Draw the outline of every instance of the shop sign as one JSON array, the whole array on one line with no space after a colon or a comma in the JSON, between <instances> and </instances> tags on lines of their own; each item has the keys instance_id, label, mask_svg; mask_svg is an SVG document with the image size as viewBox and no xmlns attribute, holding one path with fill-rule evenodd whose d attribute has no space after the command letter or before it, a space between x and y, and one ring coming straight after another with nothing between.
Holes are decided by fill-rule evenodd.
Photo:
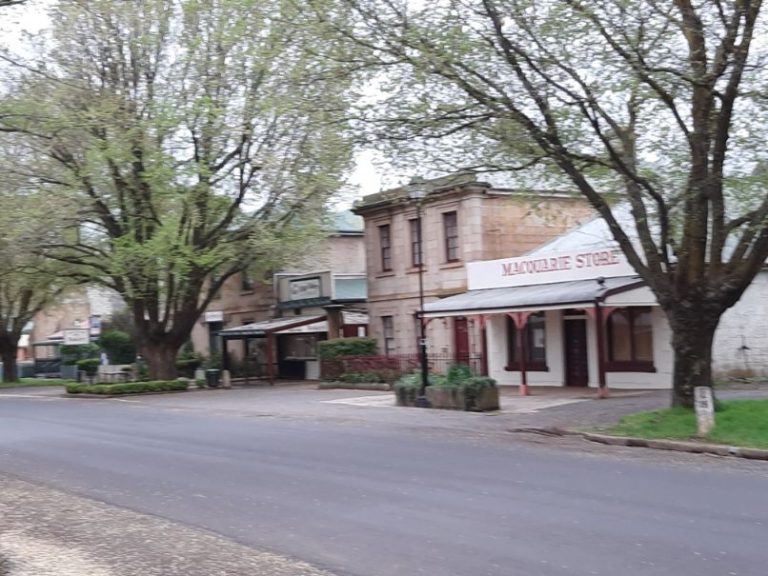
<instances>
[{"instance_id":1,"label":"shop sign","mask_svg":"<svg viewBox=\"0 0 768 576\"><path fill-rule=\"evenodd\" d=\"M311 278L295 280L291 280L289 284L289 301L318 298L321 296L321 287L320 278L317 277Z\"/></svg>"},{"instance_id":2,"label":"shop sign","mask_svg":"<svg viewBox=\"0 0 768 576\"><path fill-rule=\"evenodd\" d=\"M71 346L88 344L90 341L89 329L73 328L75 329L65 329L63 332L63 344Z\"/></svg>"},{"instance_id":3,"label":"shop sign","mask_svg":"<svg viewBox=\"0 0 768 576\"><path fill-rule=\"evenodd\" d=\"M601 277L632 276L636 274L634 270L629 264L620 249L612 247L534 255L488 261L474 262L467 265L469 289L484 289L489 288L522 286L591 279Z\"/></svg>"},{"instance_id":4,"label":"shop sign","mask_svg":"<svg viewBox=\"0 0 768 576\"><path fill-rule=\"evenodd\" d=\"M224 311L206 311L204 314L204 322L209 323L216 323L224 321Z\"/></svg>"}]
</instances>

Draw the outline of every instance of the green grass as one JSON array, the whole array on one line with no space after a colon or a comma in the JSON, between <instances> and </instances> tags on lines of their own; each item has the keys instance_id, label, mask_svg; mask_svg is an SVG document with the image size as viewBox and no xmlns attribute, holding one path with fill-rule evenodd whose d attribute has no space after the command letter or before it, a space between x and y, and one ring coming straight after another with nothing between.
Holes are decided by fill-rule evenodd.
<instances>
[{"instance_id":1,"label":"green grass","mask_svg":"<svg viewBox=\"0 0 768 576\"><path fill-rule=\"evenodd\" d=\"M62 386L74 382L70 380L51 378L47 379L43 378L23 378L18 382L14 382L8 383L4 382L0 382L0 389L5 388L29 387L46 386Z\"/></svg>"},{"instance_id":2,"label":"green grass","mask_svg":"<svg viewBox=\"0 0 768 576\"><path fill-rule=\"evenodd\" d=\"M696 417L693 410L678 408L635 413L623 417L617 425L606 431L610 434L647 438L690 439L704 440L716 443L747 447L768 448L768 399L736 400L719 402L722 407L715 415L715 428L704 438L696 437Z\"/></svg>"}]
</instances>

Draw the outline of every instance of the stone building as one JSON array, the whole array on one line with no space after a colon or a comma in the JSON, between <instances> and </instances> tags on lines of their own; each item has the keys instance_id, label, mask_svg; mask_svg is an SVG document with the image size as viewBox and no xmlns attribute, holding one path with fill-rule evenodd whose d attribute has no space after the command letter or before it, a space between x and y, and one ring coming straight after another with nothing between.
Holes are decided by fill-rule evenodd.
<instances>
[{"instance_id":1,"label":"stone building","mask_svg":"<svg viewBox=\"0 0 768 576\"><path fill-rule=\"evenodd\" d=\"M367 330L365 255L362 220L348 211L334 214L333 231L324 240L308 247L302 259L259 282L252 281L247 275L238 275L228 280L198 322L192 334L194 350L208 357L213 352L223 352L222 345L226 342L227 365L237 374L237 364L250 363L250 371L256 375L292 378L314 378L318 376L316 357L317 341L328 338L364 334Z\"/></svg>"},{"instance_id":2,"label":"stone building","mask_svg":"<svg viewBox=\"0 0 768 576\"><path fill-rule=\"evenodd\" d=\"M525 253L590 218L594 213L584 200L577 196L553 192L524 192L497 188L466 175L433 180L427 183L429 192L421 202L424 268L423 273L424 298L426 303L467 291L466 263ZM402 356L412 361L418 353L419 265L418 206L404 187L366 196L357 202L352 210L364 218L368 280L369 334L377 338L381 354ZM442 370L452 362L471 363L478 370L483 347L482 332L473 317L468 315L434 319L427 326L427 342L432 370Z\"/></svg>"}]
</instances>

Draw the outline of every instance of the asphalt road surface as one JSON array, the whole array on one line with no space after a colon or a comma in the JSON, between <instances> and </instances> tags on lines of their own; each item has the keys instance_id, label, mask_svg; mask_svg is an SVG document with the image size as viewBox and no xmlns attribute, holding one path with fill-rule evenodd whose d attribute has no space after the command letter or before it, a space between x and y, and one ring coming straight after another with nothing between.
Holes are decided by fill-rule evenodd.
<instances>
[{"instance_id":1,"label":"asphalt road surface","mask_svg":"<svg viewBox=\"0 0 768 576\"><path fill-rule=\"evenodd\" d=\"M539 446L516 438L445 434L439 431L331 420L225 414L195 410L176 410L147 403L0 397L0 473L214 532L238 543L302 560L339 575L370 576L511 576L619 575L764 576L768 571L768 464L739 465L736 460L692 457L681 463L622 451L593 453L581 445Z\"/></svg>"}]
</instances>

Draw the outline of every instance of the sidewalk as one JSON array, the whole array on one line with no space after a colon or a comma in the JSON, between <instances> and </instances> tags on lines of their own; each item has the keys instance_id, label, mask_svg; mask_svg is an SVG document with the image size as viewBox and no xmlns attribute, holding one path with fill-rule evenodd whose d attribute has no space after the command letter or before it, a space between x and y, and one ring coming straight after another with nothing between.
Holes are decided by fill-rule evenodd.
<instances>
[{"instance_id":1,"label":"sidewalk","mask_svg":"<svg viewBox=\"0 0 768 576\"><path fill-rule=\"evenodd\" d=\"M282 576L332 576L327 572L314 568L305 563L278 555L254 550L208 532L69 494L42 486L0 476L0 575L21 576L232 576L259 575Z\"/></svg>"}]
</instances>

